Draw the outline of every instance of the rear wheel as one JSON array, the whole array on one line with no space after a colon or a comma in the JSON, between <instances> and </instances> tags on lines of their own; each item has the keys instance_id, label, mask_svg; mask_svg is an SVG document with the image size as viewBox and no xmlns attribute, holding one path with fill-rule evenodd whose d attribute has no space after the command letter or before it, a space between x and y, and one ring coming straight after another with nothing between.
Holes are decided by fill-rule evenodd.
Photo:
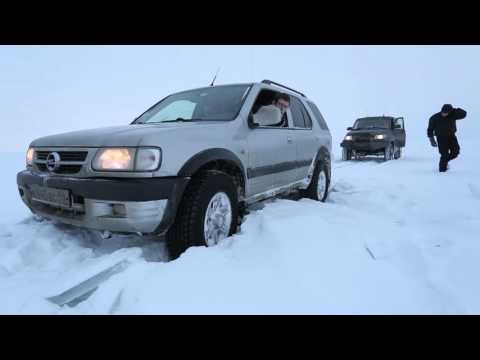
<instances>
[{"instance_id":1,"label":"rear wheel","mask_svg":"<svg viewBox=\"0 0 480 360\"><path fill-rule=\"evenodd\" d=\"M330 176L328 168L324 163L318 162L315 168L311 182L308 188L303 192L302 196L318 201L325 202L328 196L328 191L330 183Z\"/></svg>"},{"instance_id":2,"label":"rear wheel","mask_svg":"<svg viewBox=\"0 0 480 360\"><path fill-rule=\"evenodd\" d=\"M205 171L192 179L180 204L175 222L167 233L167 243L170 259L175 259L191 246L213 246L225 238L233 234L237 228L238 218L238 198L236 186L232 177L222 172L216 171Z\"/></svg>"}]
</instances>

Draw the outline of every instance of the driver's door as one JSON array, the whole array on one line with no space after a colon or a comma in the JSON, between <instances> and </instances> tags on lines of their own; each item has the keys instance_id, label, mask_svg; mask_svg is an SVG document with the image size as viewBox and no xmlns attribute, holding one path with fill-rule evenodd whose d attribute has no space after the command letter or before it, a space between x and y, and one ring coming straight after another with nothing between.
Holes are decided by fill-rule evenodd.
<instances>
[{"instance_id":1,"label":"driver's door","mask_svg":"<svg viewBox=\"0 0 480 360\"><path fill-rule=\"evenodd\" d=\"M248 165L247 174L250 184L250 195L254 195L287 185L295 181L296 171L296 154L295 131L289 127L260 126L250 130L247 136L248 152ZM287 114L288 123L291 123L289 110Z\"/></svg>"},{"instance_id":2,"label":"driver's door","mask_svg":"<svg viewBox=\"0 0 480 360\"><path fill-rule=\"evenodd\" d=\"M406 136L404 123L404 119L405 118L401 117L400 118L396 118L394 121L394 126L393 130L395 137L396 145L400 147L404 147L406 142Z\"/></svg>"}]
</instances>

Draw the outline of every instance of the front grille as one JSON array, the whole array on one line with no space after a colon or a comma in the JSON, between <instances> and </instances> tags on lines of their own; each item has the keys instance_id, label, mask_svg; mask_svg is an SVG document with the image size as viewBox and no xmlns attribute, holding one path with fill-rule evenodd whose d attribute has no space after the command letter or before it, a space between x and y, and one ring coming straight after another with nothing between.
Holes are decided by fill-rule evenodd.
<instances>
[{"instance_id":1,"label":"front grille","mask_svg":"<svg viewBox=\"0 0 480 360\"><path fill-rule=\"evenodd\" d=\"M35 151L36 159L39 160L46 160L47 157L50 152L48 151Z\"/></svg>"},{"instance_id":2,"label":"front grille","mask_svg":"<svg viewBox=\"0 0 480 360\"><path fill-rule=\"evenodd\" d=\"M54 173L59 174L75 174L81 171L83 164L88 156L88 151L84 150L80 151L56 151L52 149L48 151L44 150L35 150L35 164L39 172L49 172L45 163L49 154L53 152L57 152L60 157L60 164L58 168Z\"/></svg>"},{"instance_id":3,"label":"front grille","mask_svg":"<svg viewBox=\"0 0 480 360\"><path fill-rule=\"evenodd\" d=\"M88 153L87 151L58 151L61 161L84 162ZM51 151L36 151L36 159L39 160L46 160L49 153L53 152Z\"/></svg>"},{"instance_id":4,"label":"front grille","mask_svg":"<svg viewBox=\"0 0 480 360\"><path fill-rule=\"evenodd\" d=\"M60 165L60 166L55 172L55 173L64 174L72 174L77 173L81 170L82 166L83 165Z\"/></svg>"},{"instance_id":5,"label":"front grille","mask_svg":"<svg viewBox=\"0 0 480 360\"><path fill-rule=\"evenodd\" d=\"M60 165L59 168L53 173L62 174L73 174L77 173L81 170L82 166L83 165L80 164L76 165ZM39 171L43 172L47 172L48 170L45 164L43 163L37 163L36 165Z\"/></svg>"},{"instance_id":6,"label":"front grille","mask_svg":"<svg viewBox=\"0 0 480 360\"><path fill-rule=\"evenodd\" d=\"M358 135L354 136L353 140L359 142L368 142L370 140L370 136L368 135Z\"/></svg>"}]
</instances>

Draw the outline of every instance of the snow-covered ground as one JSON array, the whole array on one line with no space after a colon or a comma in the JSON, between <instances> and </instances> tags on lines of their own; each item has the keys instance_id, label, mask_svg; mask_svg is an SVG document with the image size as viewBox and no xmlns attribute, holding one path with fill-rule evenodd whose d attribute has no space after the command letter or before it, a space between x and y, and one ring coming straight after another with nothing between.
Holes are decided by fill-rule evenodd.
<instances>
[{"instance_id":1,"label":"snow-covered ground","mask_svg":"<svg viewBox=\"0 0 480 360\"><path fill-rule=\"evenodd\" d=\"M211 248L191 248L176 261L166 262L167 256L163 243L135 237L116 237L104 241L90 232L36 221L19 200L14 174L24 167L24 155L1 153L2 172L0 194L0 313L93 314L142 314L146 313L215 314L313 314L480 314L480 233L480 173L476 140L471 133L461 137L462 152L447 174L437 174L438 153L430 147L423 130L415 137L408 137L403 159L384 163L374 160L351 162L334 161L332 190L327 204L306 200L275 200L248 215L240 233ZM128 267L105 282L87 299L73 307L52 305L46 298L59 293L124 259L130 261ZM333 139L337 155L339 139Z\"/></svg>"}]
</instances>

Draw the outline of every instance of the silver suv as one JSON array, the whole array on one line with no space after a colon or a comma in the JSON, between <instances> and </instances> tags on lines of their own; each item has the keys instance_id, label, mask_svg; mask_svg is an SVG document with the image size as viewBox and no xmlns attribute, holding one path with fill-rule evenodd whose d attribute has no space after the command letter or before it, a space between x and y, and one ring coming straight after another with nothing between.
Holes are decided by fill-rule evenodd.
<instances>
[{"instance_id":1,"label":"silver suv","mask_svg":"<svg viewBox=\"0 0 480 360\"><path fill-rule=\"evenodd\" d=\"M171 256L175 258L190 246L201 245L211 246L238 230L242 215L249 204L299 189L303 196L322 201L327 199L331 170L331 134L317 106L302 93L265 79L260 83L213 86L180 92L166 97L143 113L129 125L73 132L39 138L32 142L27 153L27 168L16 176L21 198L33 213L45 218L81 227L111 232L165 235Z\"/></svg>"}]
</instances>

